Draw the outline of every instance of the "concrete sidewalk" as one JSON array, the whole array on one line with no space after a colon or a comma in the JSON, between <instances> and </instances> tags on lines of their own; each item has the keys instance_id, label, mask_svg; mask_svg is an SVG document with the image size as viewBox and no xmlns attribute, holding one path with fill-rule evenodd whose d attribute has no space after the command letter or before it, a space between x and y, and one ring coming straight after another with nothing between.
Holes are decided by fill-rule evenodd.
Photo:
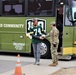
<instances>
[{"instance_id":1,"label":"concrete sidewalk","mask_svg":"<svg viewBox=\"0 0 76 75\"><path fill-rule=\"evenodd\" d=\"M30 65L29 65L22 67L22 70L23 74L28 75L48 75L55 72L56 71L60 69L58 66L57 68L46 66L41 66L43 65L39 66L37 66L32 64ZM16 70L12 70L1 74L0 75L10 75L14 74L14 71Z\"/></svg>"},{"instance_id":2,"label":"concrete sidewalk","mask_svg":"<svg viewBox=\"0 0 76 75\"><path fill-rule=\"evenodd\" d=\"M29 58L25 57L27 58L23 57L20 59L22 63L22 61L29 62L31 62L31 64L26 65L22 66L22 73L26 75L50 75L55 72L62 68L66 68L69 67L67 68L71 67L75 67L76 66L76 62L72 61L59 61L59 65L55 67L52 67L48 66L51 62L52 64L52 60L50 59L41 59L40 65L39 66L35 65L33 65L34 59L35 58ZM3 73L0 74L1 75L13 75L15 71L15 68L7 72ZM8 57L4 58L7 60L16 60L16 58ZM9 59L6 59L7 58ZM3 58L3 60L4 60L4 59Z\"/></svg>"}]
</instances>

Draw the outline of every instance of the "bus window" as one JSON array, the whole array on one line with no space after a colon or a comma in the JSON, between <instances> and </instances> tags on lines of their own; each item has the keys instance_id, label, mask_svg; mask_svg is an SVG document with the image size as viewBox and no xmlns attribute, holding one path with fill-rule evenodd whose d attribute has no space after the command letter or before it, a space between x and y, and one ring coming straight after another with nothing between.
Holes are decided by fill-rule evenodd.
<instances>
[{"instance_id":1,"label":"bus window","mask_svg":"<svg viewBox=\"0 0 76 75\"><path fill-rule=\"evenodd\" d=\"M53 0L28 0L28 15L33 16L34 15L38 16L36 15L41 16L47 16L52 15L53 7L53 3L54 5Z\"/></svg>"},{"instance_id":2,"label":"bus window","mask_svg":"<svg viewBox=\"0 0 76 75\"><path fill-rule=\"evenodd\" d=\"M72 26L72 22L71 24L72 19L72 15L71 11L72 13L71 9L72 8L70 8L67 6L66 5L65 11L64 24L66 26Z\"/></svg>"},{"instance_id":3,"label":"bus window","mask_svg":"<svg viewBox=\"0 0 76 75\"><path fill-rule=\"evenodd\" d=\"M76 1L72 1L72 11L73 21L76 21Z\"/></svg>"},{"instance_id":4,"label":"bus window","mask_svg":"<svg viewBox=\"0 0 76 75\"><path fill-rule=\"evenodd\" d=\"M7 1L9 0L2 0L2 15L7 15L5 16L12 15L24 15L24 0L20 1L21 0L14 0L16 1L11 0Z\"/></svg>"}]
</instances>

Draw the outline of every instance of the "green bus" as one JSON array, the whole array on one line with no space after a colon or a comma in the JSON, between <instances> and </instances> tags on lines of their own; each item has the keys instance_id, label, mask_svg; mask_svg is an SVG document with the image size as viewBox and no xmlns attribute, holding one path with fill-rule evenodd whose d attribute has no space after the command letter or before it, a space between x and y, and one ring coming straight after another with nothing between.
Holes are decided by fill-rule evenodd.
<instances>
[{"instance_id":1,"label":"green bus","mask_svg":"<svg viewBox=\"0 0 76 75\"><path fill-rule=\"evenodd\" d=\"M3 10L3 14L4 15L0 16L0 52L22 53L31 53L29 54L33 55L33 51L32 44L30 39L26 37L27 32L28 34L29 29L32 24L32 19L34 18L38 18L38 24L42 26L42 28L46 33L50 32L50 25L49 27L50 22L55 21L56 21L56 27L58 28L59 32L59 39L58 54L59 54L58 57L60 59L71 59L73 55L74 57L76 54L76 13L75 9L76 11L76 7L75 5L76 1L72 1L70 5L70 3L66 4L65 5L63 1L59 2L60 3L56 6L55 10L56 8L55 12L56 10L56 15L51 17L49 13L53 12L49 10L49 8L47 8L48 10L47 11L45 6L45 9L37 10L35 11L38 11L34 13L33 8L30 8L33 10L29 10L26 14L25 12L25 15L28 13L28 14L30 16L25 16L23 15L24 10L21 9L21 7L24 7L24 3L17 3L17 5L12 1L10 4L10 1L8 6L8 0L3 0L3 8L4 6ZM42 41L40 49L41 48L40 54L41 52L41 57L46 58L47 58L51 56L50 46L51 48L49 37L47 39L43 40ZM5 11L9 11L10 7L11 8L15 8L16 13L9 12L8 14L8 12L4 12ZM55 5L54 1L52 2L52 0L50 1L48 0L44 3L48 4L46 3L51 3L51 2L54 3ZM20 10L16 10L18 9L17 6L18 8L19 6ZM42 1L41 1L42 3L44 2ZM22 10L22 12L21 14L21 10ZM52 7L51 9L53 9ZM18 13L19 11L20 13ZM28 12L30 12L29 14ZM10 6L11 4L11 7ZM16 15L13 15L14 14Z\"/></svg>"}]
</instances>

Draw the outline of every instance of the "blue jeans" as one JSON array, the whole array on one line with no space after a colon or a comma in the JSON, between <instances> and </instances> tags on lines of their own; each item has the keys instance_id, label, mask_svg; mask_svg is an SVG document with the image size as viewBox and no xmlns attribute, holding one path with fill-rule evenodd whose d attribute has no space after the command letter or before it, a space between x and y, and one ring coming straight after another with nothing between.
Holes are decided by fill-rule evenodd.
<instances>
[{"instance_id":1,"label":"blue jeans","mask_svg":"<svg viewBox=\"0 0 76 75\"><path fill-rule=\"evenodd\" d=\"M35 62L40 62L40 47L41 43L36 43L38 44L33 44L33 50L34 54Z\"/></svg>"}]
</instances>

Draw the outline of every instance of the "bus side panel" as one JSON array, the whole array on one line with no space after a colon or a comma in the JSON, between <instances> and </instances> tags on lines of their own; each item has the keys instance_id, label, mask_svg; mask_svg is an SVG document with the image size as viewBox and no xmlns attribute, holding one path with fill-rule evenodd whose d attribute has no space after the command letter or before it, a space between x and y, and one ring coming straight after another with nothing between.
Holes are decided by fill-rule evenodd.
<instances>
[{"instance_id":1,"label":"bus side panel","mask_svg":"<svg viewBox=\"0 0 76 75\"><path fill-rule=\"evenodd\" d=\"M35 17L0 17L0 51L5 52L15 52L26 53L27 51L27 53L31 52L31 40L30 39L26 37L26 29L27 25L26 27L26 21L27 19L31 19ZM47 33L50 32L51 28L50 30L50 23L51 21L55 21L55 17L36 17L38 18L47 20L46 21L46 31ZM49 38L48 39L49 41Z\"/></svg>"},{"instance_id":2,"label":"bus side panel","mask_svg":"<svg viewBox=\"0 0 76 75\"><path fill-rule=\"evenodd\" d=\"M25 26L26 28L25 23L25 17L0 17L0 51L7 52L24 52L22 53L26 52L30 52L31 50L31 48L29 44L30 44L30 40L28 39L26 39L26 35L25 32L26 34L25 29L26 29Z\"/></svg>"},{"instance_id":3,"label":"bus side panel","mask_svg":"<svg viewBox=\"0 0 76 75\"><path fill-rule=\"evenodd\" d=\"M73 54L73 27L64 26L63 39L63 53L64 55Z\"/></svg>"},{"instance_id":4,"label":"bus side panel","mask_svg":"<svg viewBox=\"0 0 76 75\"><path fill-rule=\"evenodd\" d=\"M15 33L17 34L13 33L1 33L1 40L0 44L1 42L0 46L1 44L0 50L5 51L3 50L14 51L18 51L19 50L20 51L25 50L25 39L21 39L20 36L25 34ZM23 48L22 49L22 47L23 47Z\"/></svg>"}]
</instances>

